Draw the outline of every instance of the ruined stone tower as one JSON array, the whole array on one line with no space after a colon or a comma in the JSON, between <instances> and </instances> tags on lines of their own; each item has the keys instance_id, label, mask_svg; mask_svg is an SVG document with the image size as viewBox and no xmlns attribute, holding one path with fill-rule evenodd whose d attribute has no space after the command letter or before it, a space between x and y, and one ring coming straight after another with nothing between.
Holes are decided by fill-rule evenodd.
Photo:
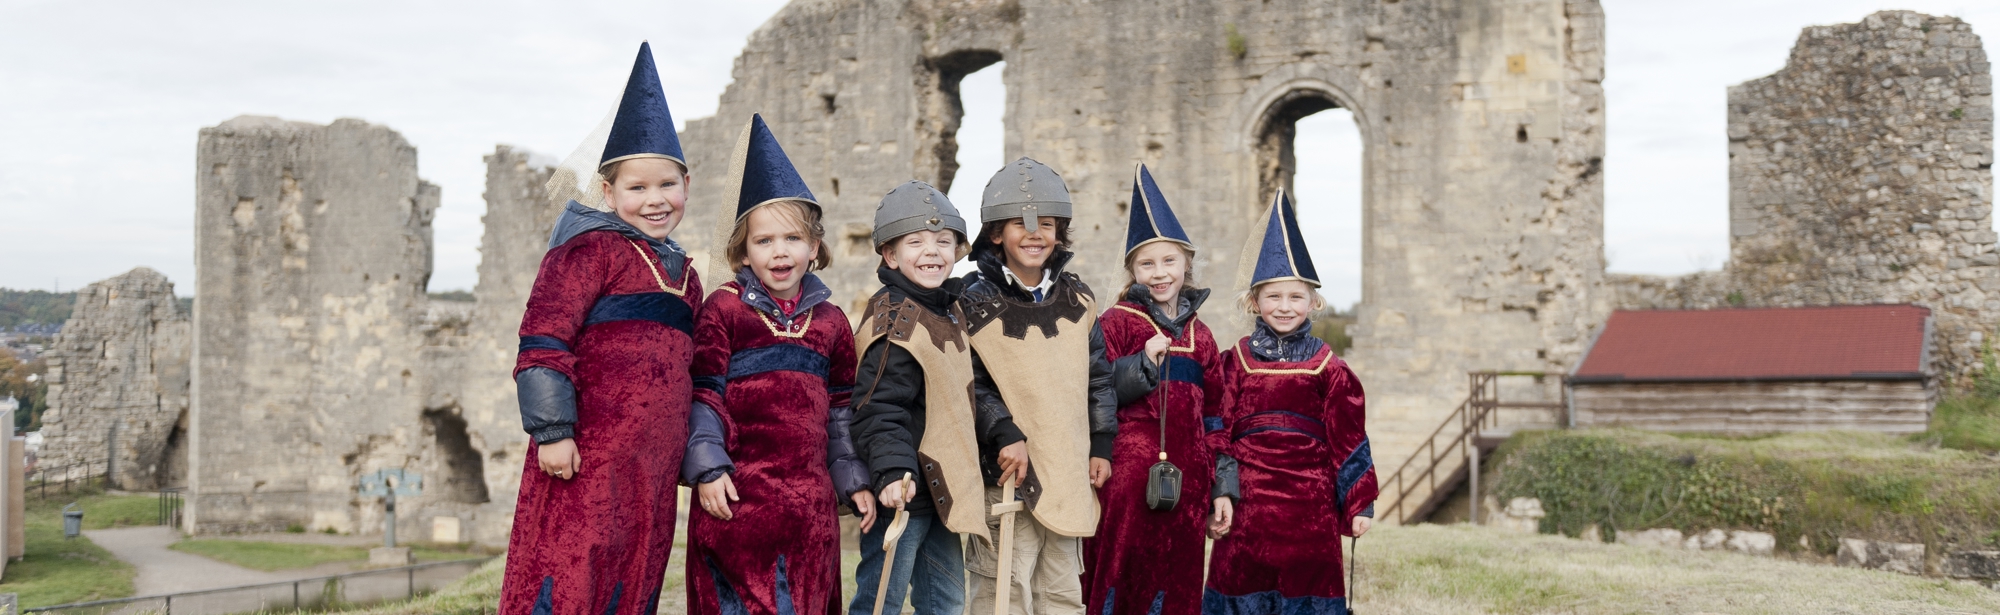
<instances>
[{"instance_id":1,"label":"ruined stone tower","mask_svg":"<svg viewBox=\"0 0 2000 615\"><path fill-rule=\"evenodd\" d=\"M1364 141L1363 292L1350 360L1367 384L1377 463L1392 468L1464 397L1468 369L1563 370L1578 357L1608 307L1599 290L1602 276L1603 18L1593 0L1236 0L1213 2L1029 0L816 0L791 3L752 35L714 117L690 121L684 139L697 179L725 172L728 149L752 112L762 113L825 208L835 268L824 274L841 305L856 314L875 284L868 234L873 207L884 193L907 179L984 184L994 169L954 169L961 77L1004 59L1006 157L1033 156L1061 173L1075 196L1078 271L1103 299L1121 292L1120 255L1134 163L1147 162L1199 246L1197 273L1227 298L1239 290L1236 258L1252 221L1295 171L1289 143L1297 119L1334 106L1351 110ZM1204 310L1225 346L1248 328L1224 299ZM689 228L707 229L723 206L705 198L697 183ZM705 231L688 238L701 249Z\"/></svg>"},{"instance_id":2,"label":"ruined stone tower","mask_svg":"<svg viewBox=\"0 0 2000 615\"><path fill-rule=\"evenodd\" d=\"M49 409L43 418L44 447L38 464L44 468L72 467L71 476L51 475L52 479L84 477L80 464L110 460L109 481L117 489L145 490L186 485L190 320L177 304L172 283L157 271L142 267L80 289L73 313L49 351Z\"/></svg>"}]
</instances>

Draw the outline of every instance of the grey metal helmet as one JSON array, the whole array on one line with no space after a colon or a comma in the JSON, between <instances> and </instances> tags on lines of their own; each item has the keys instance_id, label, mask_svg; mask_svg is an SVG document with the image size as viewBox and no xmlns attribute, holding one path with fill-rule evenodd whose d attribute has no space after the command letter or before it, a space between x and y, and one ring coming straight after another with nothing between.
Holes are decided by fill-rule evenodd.
<instances>
[{"instance_id":1,"label":"grey metal helmet","mask_svg":"<svg viewBox=\"0 0 2000 615\"><path fill-rule=\"evenodd\" d=\"M1029 229L1038 226L1037 218L1041 216L1072 218L1072 207L1070 194L1063 180L1055 171L1033 159L1023 157L1004 167L991 178L982 193L981 223L1022 218Z\"/></svg>"},{"instance_id":2,"label":"grey metal helmet","mask_svg":"<svg viewBox=\"0 0 2000 615\"><path fill-rule=\"evenodd\" d=\"M965 244L970 235L966 223L947 196L928 183L912 179L884 195L876 210L872 239L877 249L894 239L913 232L952 230L958 232L960 244Z\"/></svg>"}]
</instances>

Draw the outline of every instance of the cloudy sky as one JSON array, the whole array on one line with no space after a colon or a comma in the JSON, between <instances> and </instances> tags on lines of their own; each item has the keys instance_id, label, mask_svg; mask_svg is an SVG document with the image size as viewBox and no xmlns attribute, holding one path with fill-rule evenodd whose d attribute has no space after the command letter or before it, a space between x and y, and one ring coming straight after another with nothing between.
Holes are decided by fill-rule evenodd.
<instances>
[{"instance_id":1,"label":"cloudy sky","mask_svg":"<svg viewBox=\"0 0 2000 615\"><path fill-rule=\"evenodd\" d=\"M192 291L193 161L198 130L243 113L317 122L352 116L395 128L419 149L421 175L443 187L432 290L470 289L475 281L484 171L480 157L502 142L557 156L567 154L613 103L638 40L652 39L677 118L711 115L744 40L784 3L774 0L535 3L501 0L475 2L136 2L0 0L0 287L69 289L143 265L165 272L185 295ZM1881 8L1905 8L1962 17L1990 39L2000 26L2000 2L1844 0L1605 0L1608 23L1607 251L1614 271L1671 274L1719 267L1727 256L1725 87L1781 69L1800 27L1852 21ZM1303 121L1298 154L1303 172L1298 190L1330 297L1339 306L1358 299L1358 141L1350 118L1334 110ZM997 68L969 76L960 163L978 175L1001 164Z\"/></svg>"}]
</instances>

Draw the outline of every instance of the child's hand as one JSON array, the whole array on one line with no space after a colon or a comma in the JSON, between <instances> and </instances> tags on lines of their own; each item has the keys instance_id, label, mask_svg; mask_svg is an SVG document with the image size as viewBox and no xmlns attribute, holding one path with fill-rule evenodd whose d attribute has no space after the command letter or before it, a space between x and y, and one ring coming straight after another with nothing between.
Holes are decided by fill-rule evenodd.
<instances>
[{"instance_id":1,"label":"child's hand","mask_svg":"<svg viewBox=\"0 0 2000 615\"><path fill-rule=\"evenodd\" d=\"M867 533L877 518L876 500L873 494L864 490L853 494L852 498L855 510L863 515L859 528L862 533Z\"/></svg>"},{"instance_id":2,"label":"child's hand","mask_svg":"<svg viewBox=\"0 0 2000 615\"><path fill-rule=\"evenodd\" d=\"M725 473L719 478L711 482L702 484L697 487L699 501L703 509L715 518L727 521L733 519L733 514L727 502L739 500L731 476Z\"/></svg>"},{"instance_id":3,"label":"child's hand","mask_svg":"<svg viewBox=\"0 0 2000 615\"><path fill-rule=\"evenodd\" d=\"M1212 512L1209 520L1208 535L1209 539L1220 539L1231 531L1233 523L1233 501L1229 496L1214 498Z\"/></svg>"},{"instance_id":4,"label":"child's hand","mask_svg":"<svg viewBox=\"0 0 2000 615\"><path fill-rule=\"evenodd\" d=\"M1094 488L1101 488L1108 480L1112 473L1112 466L1109 460L1095 457L1091 457L1089 461L1089 474L1091 483Z\"/></svg>"},{"instance_id":5,"label":"child's hand","mask_svg":"<svg viewBox=\"0 0 2000 615\"><path fill-rule=\"evenodd\" d=\"M1372 518L1358 516L1354 518L1352 525L1353 536L1357 538L1366 533L1372 526Z\"/></svg>"},{"instance_id":6,"label":"child's hand","mask_svg":"<svg viewBox=\"0 0 2000 615\"><path fill-rule=\"evenodd\" d=\"M1003 480L1010 475L1017 486L1022 482L1029 469L1029 461L1026 441L1020 441L1003 447L998 453L998 464L1002 470Z\"/></svg>"},{"instance_id":7,"label":"child's hand","mask_svg":"<svg viewBox=\"0 0 2000 615\"><path fill-rule=\"evenodd\" d=\"M1171 343L1171 339L1160 333L1156 333L1156 335L1149 339L1146 343L1144 351L1149 359L1156 365L1160 365L1166 352Z\"/></svg>"},{"instance_id":8,"label":"child's hand","mask_svg":"<svg viewBox=\"0 0 2000 615\"><path fill-rule=\"evenodd\" d=\"M902 508L913 494L905 492L905 481L897 480L882 488L877 498L882 506L889 508Z\"/></svg>"},{"instance_id":9,"label":"child's hand","mask_svg":"<svg viewBox=\"0 0 2000 615\"><path fill-rule=\"evenodd\" d=\"M537 450L538 464L540 469L548 475L566 480L575 476L580 469L580 454L573 438L565 438L560 440L538 445Z\"/></svg>"}]
</instances>

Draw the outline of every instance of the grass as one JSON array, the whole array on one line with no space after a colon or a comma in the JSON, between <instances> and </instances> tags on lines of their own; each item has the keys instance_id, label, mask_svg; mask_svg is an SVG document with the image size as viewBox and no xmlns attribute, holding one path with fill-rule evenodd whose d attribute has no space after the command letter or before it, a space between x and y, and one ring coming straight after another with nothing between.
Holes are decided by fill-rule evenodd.
<instances>
[{"instance_id":1,"label":"grass","mask_svg":"<svg viewBox=\"0 0 2000 615\"><path fill-rule=\"evenodd\" d=\"M1924 543L1933 550L2000 547L2000 457L1882 434L1827 432L1736 438L1614 430L1525 433L1508 442L1496 456L1490 480L1502 502L1514 497L1538 497L1547 513L1541 531L1576 536L1592 525L1611 530L1670 528L1690 532L1712 529L1749 529L1775 533L1779 550L1831 556L1842 537Z\"/></svg>"},{"instance_id":2,"label":"grass","mask_svg":"<svg viewBox=\"0 0 2000 615\"><path fill-rule=\"evenodd\" d=\"M83 509L86 529L101 529L118 526L151 523L155 516L150 507L143 516L134 516L135 501L144 500L151 506L151 496L112 496L94 493L77 493L75 499L29 499L26 506L25 531L25 555L21 560L8 563L0 583L0 592L18 593L22 608L131 596L135 570L86 538L68 539L63 538L60 509L74 500Z\"/></svg>"},{"instance_id":3,"label":"grass","mask_svg":"<svg viewBox=\"0 0 2000 615\"><path fill-rule=\"evenodd\" d=\"M174 550L194 554L247 568L266 571L290 570L337 562L358 562L367 560L369 547L299 543L245 541L222 539L189 539L178 541L169 547ZM421 545L411 545L414 556L420 561L441 561L480 558L491 554L484 551L455 545Z\"/></svg>"},{"instance_id":4,"label":"grass","mask_svg":"<svg viewBox=\"0 0 2000 615\"><path fill-rule=\"evenodd\" d=\"M2000 451L2000 399L1988 397L1961 397L1940 402L1934 411L1930 430L1913 437L1918 441L1934 441L1940 446L1963 450L1992 453Z\"/></svg>"},{"instance_id":5,"label":"grass","mask_svg":"<svg viewBox=\"0 0 2000 615\"><path fill-rule=\"evenodd\" d=\"M1375 615L1434 613L1530 615L1538 614L1725 613L1745 615L1834 612L1925 614L2000 612L2000 593L1971 584L1725 553L1653 549L1582 541L1553 536L1510 534L1469 526L1422 525L1374 529L1359 552L1359 579L1353 595L1355 610ZM482 614L494 611L505 563L497 560L450 586L415 600L350 611L352 615ZM679 583L682 567L670 565L661 612L681 612ZM842 594L852 595L852 578L848 578Z\"/></svg>"}]
</instances>

